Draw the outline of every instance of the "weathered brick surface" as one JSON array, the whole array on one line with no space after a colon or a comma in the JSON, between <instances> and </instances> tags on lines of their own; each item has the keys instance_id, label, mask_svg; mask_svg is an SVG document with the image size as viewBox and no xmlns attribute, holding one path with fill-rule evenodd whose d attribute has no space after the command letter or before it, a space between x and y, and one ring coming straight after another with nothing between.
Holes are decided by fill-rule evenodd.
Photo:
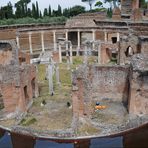
<instances>
[{"instance_id":1,"label":"weathered brick surface","mask_svg":"<svg viewBox=\"0 0 148 148\"><path fill-rule=\"evenodd\" d=\"M118 48L118 44L106 43L101 43L101 64L107 64L111 59L111 50L117 50Z\"/></svg>"},{"instance_id":2,"label":"weathered brick surface","mask_svg":"<svg viewBox=\"0 0 148 148\"><path fill-rule=\"evenodd\" d=\"M148 114L148 62L147 64L148 59L148 55L146 54L137 54L132 57L132 63L131 61L133 68L133 72L131 82L131 94L129 100L129 111L130 113L139 114Z\"/></svg>"},{"instance_id":3,"label":"weathered brick surface","mask_svg":"<svg viewBox=\"0 0 148 148\"><path fill-rule=\"evenodd\" d=\"M128 97L129 91L128 93L129 81L129 67L115 66L107 66L109 67L101 66L93 66L87 67L83 66L85 67L80 67L73 77L73 85L78 88L77 89L73 91L73 98L72 96L73 102L73 108L74 114L77 114L81 116L87 114L85 115L90 115L92 110L91 105L93 100L94 101L100 101L104 98L111 98L113 102L114 101L124 102L126 105L128 101Z\"/></svg>"},{"instance_id":4,"label":"weathered brick surface","mask_svg":"<svg viewBox=\"0 0 148 148\"><path fill-rule=\"evenodd\" d=\"M13 48L8 49L11 54L11 57L7 59L7 63L3 64L2 61L1 61L0 68L0 84L1 92L4 104L4 111L7 113L9 113L17 111L23 112L27 110L27 107L29 103L32 99L33 97L38 95L38 91L36 75L36 70L35 66L31 65L29 55L26 54L21 52L18 53L17 48L15 45L16 44L12 41L2 41L0 47L3 47L8 44L9 45ZM4 47L0 49L1 50L5 53ZM25 90L25 86L26 88L26 93ZM3 60L4 59L0 59L0 60Z\"/></svg>"},{"instance_id":5,"label":"weathered brick surface","mask_svg":"<svg viewBox=\"0 0 148 148\"><path fill-rule=\"evenodd\" d=\"M113 11L112 19L115 20L121 20L121 12L119 8L114 8Z\"/></svg>"},{"instance_id":6,"label":"weathered brick surface","mask_svg":"<svg viewBox=\"0 0 148 148\"><path fill-rule=\"evenodd\" d=\"M96 40L99 40L104 41L104 31L96 31Z\"/></svg>"}]
</instances>

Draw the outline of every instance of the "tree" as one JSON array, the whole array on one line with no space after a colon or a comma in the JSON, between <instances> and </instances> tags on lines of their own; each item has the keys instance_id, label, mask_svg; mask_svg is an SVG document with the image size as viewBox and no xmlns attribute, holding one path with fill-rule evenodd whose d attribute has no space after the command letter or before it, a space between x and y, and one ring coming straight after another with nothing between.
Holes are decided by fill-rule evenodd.
<instances>
[{"instance_id":1,"label":"tree","mask_svg":"<svg viewBox=\"0 0 148 148\"><path fill-rule=\"evenodd\" d=\"M44 10L43 16L48 16L48 11L46 7Z\"/></svg>"},{"instance_id":2,"label":"tree","mask_svg":"<svg viewBox=\"0 0 148 148\"><path fill-rule=\"evenodd\" d=\"M140 8L148 9L147 8L148 2L145 0L140 0Z\"/></svg>"},{"instance_id":3,"label":"tree","mask_svg":"<svg viewBox=\"0 0 148 148\"><path fill-rule=\"evenodd\" d=\"M87 2L89 4L90 8L91 11L92 9L92 4L93 4L95 0L80 0L83 2Z\"/></svg>"},{"instance_id":4,"label":"tree","mask_svg":"<svg viewBox=\"0 0 148 148\"><path fill-rule=\"evenodd\" d=\"M2 19L6 19L13 18L13 8L11 2L10 2L5 6L1 7L0 12L0 18Z\"/></svg>"},{"instance_id":5,"label":"tree","mask_svg":"<svg viewBox=\"0 0 148 148\"><path fill-rule=\"evenodd\" d=\"M58 5L58 11L57 9L58 13L58 16L61 16L62 14L62 9L60 5Z\"/></svg>"},{"instance_id":6,"label":"tree","mask_svg":"<svg viewBox=\"0 0 148 148\"><path fill-rule=\"evenodd\" d=\"M97 1L95 5L95 6L100 8L103 7L103 3L101 1Z\"/></svg>"},{"instance_id":7,"label":"tree","mask_svg":"<svg viewBox=\"0 0 148 148\"><path fill-rule=\"evenodd\" d=\"M39 11L38 2L36 0L36 17L39 18Z\"/></svg>"},{"instance_id":8,"label":"tree","mask_svg":"<svg viewBox=\"0 0 148 148\"><path fill-rule=\"evenodd\" d=\"M75 16L81 13L84 13L85 11L85 7L77 5L71 8L70 9L70 16Z\"/></svg>"},{"instance_id":9,"label":"tree","mask_svg":"<svg viewBox=\"0 0 148 148\"><path fill-rule=\"evenodd\" d=\"M65 8L64 10L63 8L63 16L68 17L70 17L70 9L69 8Z\"/></svg>"},{"instance_id":10,"label":"tree","mask_svg":"<svg viewBox=\"0 0 148 148\"><path fill-rule=\"evenodd\" d=\"M33 18L37 18L36 13L36 8L34 3L32 3L32 16Z\"/></svg>"},{"instance_id":11,"label":"tree","mask_svg":"<svg viewBox=\"0 0 148 148\"><path fill-rule=\"evenodd\" d=\"M28 8L27 12L27 16L30 17L32 17L32 13L30 8Z\"/></svg>"},{"instance_id":12,"label":"tree","mask_svg":"<svg viewBox=\"0 0 148 148\"><path fill-rule=\"evenodd\" d=\"M39 17L42 18L42 12L40 11Z\"/></svg>"},{"instance_id":13,"label":"tree","mask_svg":"<svg viewBox=\"0 0 148 148\"><path fill-rule=\"evenodd\" d=\"M49 5L48 11L48 15L51 16L52 14L51 10L51 6Z\"/></svg>"},{"instance_id":14,"label":"tree","mask_svg":"<svg viewBox=\"0 0 148 148\"><path fill-rule=\"evenodd\" d=\"M20 18L28 16L27 15L27 5L32 1L30 0L21 0L16 3L15 4L16 11L15 12L16 18Z\"/></svg>"}]
</instances>

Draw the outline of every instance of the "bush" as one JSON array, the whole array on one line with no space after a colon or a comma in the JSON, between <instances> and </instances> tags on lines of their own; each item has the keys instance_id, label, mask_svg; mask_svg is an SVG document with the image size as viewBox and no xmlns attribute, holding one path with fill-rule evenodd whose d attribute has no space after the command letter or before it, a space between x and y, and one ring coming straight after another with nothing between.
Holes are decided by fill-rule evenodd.
<instances>
[{"instance_id":1,"label":"bush","mask_svg":"<svg viewBox=\"0 0 148 148\"><path fill-rule=\"evenodd\" d=\"M45 17L37 19L29 17L22 18L16 19L11 18L13 19L6 19L0 20L0 26L5 25L21 24L28 24L45 23L54 24L58 24L65 23L67 19L67 18L63 16L57 17L53 17L45 16Z\"/></svg>"}]
</instances>

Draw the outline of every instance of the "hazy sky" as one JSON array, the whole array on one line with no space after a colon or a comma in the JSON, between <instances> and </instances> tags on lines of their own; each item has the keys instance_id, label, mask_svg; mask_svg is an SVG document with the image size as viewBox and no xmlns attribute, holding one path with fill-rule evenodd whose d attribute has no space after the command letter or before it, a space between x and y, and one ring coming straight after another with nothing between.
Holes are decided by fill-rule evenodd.
<instances>
[{"instance_id":1,"label":"hazy sky","mask_svg":"<svg viewBox=\"0 0 148 148\"><path fill-rule=\"evenodd\" d=\"M44 8L48 8L49 4L50 4L52 9L57 9L58 4L61 5L62 9L63 8L71 7L77 5L81 5L87 8L87 9L89 8L87 4L86 3L82 3L81 0L31 0L31 2L35 2L38 1L39 6L42 10ZM20 0L0 0L0 6L6 5L9 1L13 4L17 2L18 1Z\"/></svg>"}]
</instances>

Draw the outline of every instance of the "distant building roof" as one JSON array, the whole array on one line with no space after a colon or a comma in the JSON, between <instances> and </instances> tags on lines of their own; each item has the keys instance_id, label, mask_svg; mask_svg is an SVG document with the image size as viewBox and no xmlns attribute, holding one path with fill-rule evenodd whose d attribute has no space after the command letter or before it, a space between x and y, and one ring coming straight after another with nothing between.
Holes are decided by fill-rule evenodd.
<instances>
[{"instance_id":1,"label":"distant building roof","mask_svg":"<svg viewBox=\"0 0 148 148\"><path fill-rule=\"evenodd\" d=\"M102 11L100 12L90 13L86 13L80 14L76 16L71 18L72 19L67 20L65 27L75 28L80 27L96 27L95 20L99 20L106 19L106 11Z\"/></svg>"}]
</instances>

